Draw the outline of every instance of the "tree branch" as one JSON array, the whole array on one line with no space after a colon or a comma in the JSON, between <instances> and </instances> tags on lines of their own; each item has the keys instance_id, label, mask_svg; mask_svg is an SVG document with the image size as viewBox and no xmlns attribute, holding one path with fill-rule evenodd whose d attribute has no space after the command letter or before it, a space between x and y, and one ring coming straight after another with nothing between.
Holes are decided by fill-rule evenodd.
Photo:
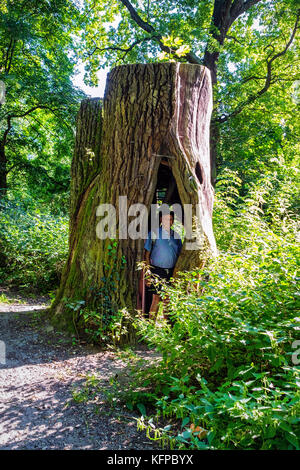
<instances>
[{"instance_id":1,"label":"tree branch","mask_svg":"<svg viewBox=\"0 0 300 470\"><path fill-rule=\"evenodd\" d=\"M49 106L45 105L38 105L29 109L25 112L21 114L11 114L7 116L6 117L7 122L7 126L3 134L3 136L0 142L0 148L4 148L6 144L8 135L12 127L11 119L16 118L20 118L25 117L37 109L47 109L51 111L56 116L55 112L61 110L59 109L54 109ZM70 128L73 131L70 127L68 123L64 122L66 126Z\"/></svg>"},{"instance_id":2,"label":"tree branch","mask_svg":"<svg viewBox=\"0 0 300 470\"><path fill-rule=\"evenodd\" d=\"M218 118L213 121L221 123L226 122L230 118L240 113L245 107L253 102L266 92L269 88L271 84L275 83L277 80L272 78L272 63L277 59L285 54L292 43L294 39L298 26L300 15L300 8L297 12L296 20L289 40L283 49L279 53L274 54L271 58L269 54L266 60L267 66L267 73L265 77L265 83L263 87L256 93L251 95L232 112L227 115L223 115ZM249 77L249 79L252 78L254 77ZM256 78L259 79L257 76Z\"/></svg>"},{"instance_id":3,"label":"tree branch","mask_svg":"<svg viewBox=\"0 0 300 470\"><path fill-rule=\"evenodd\" d=\"M244 45L243 43L234 36L230 35L226 35L226 39L231 39L238 43L238 44L243 45Z\"/></svg>"},{"instance_id":4,"label":"tree branch","mask_svg":"<svg viewBox=\"0 0 300 470\"><path fill-rule=\"evenodd\" d=\"M258 2L262 0L245 0L247 1L241 0L234 0L230 10L231 23L230 26L234 22L236 18L244 13L250 9L253 5L257 4Z\"/></svg>"},{"instance_id":5,"label":"tree branch","mask_svg":"<svg viewBox=\"0 0 300 470\"><path fill-rule=\"evenodd\" d=\"M36 105L25 112L21 114L12 114L7 117L12 118L19 118L24 117L29 114L38 109L47 109L54 113L60 110L60 108L54 109L47 105Z\"/></svg>"},{"instance_id":6,"label":"tree branch","mask_svg":"<svg viewBox=\"0 0 300 470\"><path fill-rule=\"evenodd\" d=\"M133 20L144 30L149 33L154 33L155 31L152 25L144 21L137 12L131 3L127 0L121 0L121 1L123 4L128 10Z\"/></svg>"},{"instance_id":7,"label":"tree branch","mask_svg":"<svg viewBox=\"0 0 300 470\"><path fill-rule=\"evenodd\" d=\"M8 133L9 135L10 130L12 127L11 121L11 117L9 115L7 118L7 127L4 132L3 134L3 138L2 138L0 147L4 149L6 144Z\"/></svg>"},{"instance_id":8,"label":"tree branch","mask_svg":"<svg viewBox=\"0 0 300 470\"><path fill-rule=\"evenodd\" d=\"M15 49L16 45L16 41L15 39L11 37L10 40L9 44L7 48L6 53L3 51L3 57L6 56L4 59L4 70L5 74L8 74L10 71L12 63L13 56Z\"/></svg>"},{"instance_id":9,"label":"tree branch","mask_svg":"<svg viewBox=\"0 0 300 470\"><path fill-rule=\"evenodd\" d=\"M147 37L140 39L137 40L133 43L128 48L124 48L116 46L110 46L102 48L99 48L97 45L95 48L92 52L87 55L90 56L94 54L97 50L100 52L107 50L115 50L122 51L125 53L124 54L121 58L122 61L128 53L129 52L138 44L145 42L143 41L148 41L154 39L154 38L158 38L159 40L159 36L150 36L152 37Z\"/></svg>"},{"instance_id":10,"label":"tree branch","mask_svg":"<svg viewBox=\"0 0 300 470\"><path fill-rule=\"evenodd\" d=\"M18 162L9 167L6 171L6 175L14 168L20 166L20 162Z\"/></svg>"},{"instance_id":11,"label":"tree branch","mask_svg":"<svg viewBox=\"0 0 300 470\"><path fill-rule=\"evenodd\" d=\"M8 169L7 173L11 171L11 170L16 167L25 169L23 170L31 171L29 170L38 171L40 175L41 174L48 178L51 183L59 186L65 190L66 190L68 185L66 185L63 183L56 180L56 179L49 175L48 171L42 166L37 166L33 164L29 161L24 160L15 163Z\"/></svg>"},{"instance_id":12,"label":"tree branch","mask_svg":"<svg viewBox=\"0 0 300 470\"><path fill-rule=\"evenodd\" d=\"M151 24L143 20L129 1L130 0L120 0L125 7L126 7L129 12L131 17L136 23L141 28L145 31L149 33L155 33L155 30ZM162 36L158 34L153 34L153 38L157 39L160 47L164 52L171 53L176 57L179 58L176 54L175 50L171 48L164 45L162 41ZM189 52L182 56L190 63L198 64L202 64L202 60L198 57L193 52Z\"/></svg>"},{"instance_id":13,"label":"tree branch","mask_svg":"<svg viewBox=\"0 0 300 470\"><path fill-rule=\"evenodd\" d=\"M265 76L261 77L252 75L252 76L247 77L241 81L241 84L244 84L252 80L265 80L266 77Z\"/></svg>"}]
</instances>

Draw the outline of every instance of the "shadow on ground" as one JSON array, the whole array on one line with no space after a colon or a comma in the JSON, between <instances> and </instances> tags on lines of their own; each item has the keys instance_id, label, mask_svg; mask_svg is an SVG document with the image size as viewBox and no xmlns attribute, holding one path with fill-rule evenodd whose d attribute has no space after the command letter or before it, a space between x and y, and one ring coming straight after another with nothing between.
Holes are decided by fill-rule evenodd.
<instances>
[{"instance_id":1,"label":"shadow on ground","mask_svg":"<svg viewBox=\"0 0 300 470\"><path fill-rule=\"evenodd\" d=\"M19 304L20 308L0 313L0 340L5 348L5 363L0 365L0 449L150 449L159 448L158 444L147 439L143 433L137 431L135 419L136 415L123 409L110 409L101 394L86 403L75 402L72 398L72 391L83 386L87 375L93 375L105 386L111 377L125 368L126 364L112 352L100 350L86 345L71 345L70 338L55 330L46 322L42 323L36 319L44 309L43 305L25 305ZM143 351L145 358L152 353ZM0 304L0 312L7 308Z\"/></svg>"}]
</instances>

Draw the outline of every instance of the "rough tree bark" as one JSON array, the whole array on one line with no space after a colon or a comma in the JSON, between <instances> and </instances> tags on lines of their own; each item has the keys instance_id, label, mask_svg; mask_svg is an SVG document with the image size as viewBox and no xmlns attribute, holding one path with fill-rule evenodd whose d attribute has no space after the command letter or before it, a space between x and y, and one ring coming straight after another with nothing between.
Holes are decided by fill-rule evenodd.
<instances>
[{"instance_id":1,"label":"rough tree bark","mask_svg":"<svg viewBox=\"0 0 300 470\"><path fill-rule=\"evenodd\" d=\"M9 117L7 119L7 127L4 131L2 138L0 141L0 199L6 196L8 187L7 181L7 177L8 171L7 167L6 146L8 134L11 128L11 121Z\"/></svg>"},{"instance_id":2,"label":"rough tree bark","mask_svg":"<svg viewBox=\"0 0 300 470\"><path fill-rule=\"evenodd\" d=\"M175 272L192 269L200 265L207 256L216 249L212 227L213 191L210 178L209 130L212 107L212 93L210 73L205 66L177 63L135 64L115 67L108 76L103 105L96 99L83 101L78 115L76 143L72 167L69 255L62 275L61 284L51 310L55 319L68 323L70 319L66 305L67 301L84 300L89 307L101 302L109 312L112 303L115 308L126 308L132 312L137 308L137 296L139 272L136 263L143 260L143 239L119 239L120 231L125 225L119 219L119 196L127 196L127 207L140 202L150 208L156 190L159 170L162 163L170 168L175 179L181 204L191 204L196 216L195 207L199 204L198 231L194 238L198 242L198 249L185 250L186 240L177 263ZM97 207L104 203L112 204L116 209L116 223L117 233L115 246L110 239L102 240L97 237L96 228L98 222Z\"/></svg>"}]
</instances>

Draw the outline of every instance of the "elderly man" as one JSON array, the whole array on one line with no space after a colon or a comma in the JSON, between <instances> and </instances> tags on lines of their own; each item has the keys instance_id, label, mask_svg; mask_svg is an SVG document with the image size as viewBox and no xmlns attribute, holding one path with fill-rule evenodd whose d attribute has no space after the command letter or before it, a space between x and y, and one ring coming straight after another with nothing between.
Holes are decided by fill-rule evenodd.
<instances>
[{"instance_id":1,"label":"elderly man","mask_svg":"<svg viewBox=\"0 0 300 470\"><path fill-rule=\"evenodd\" d=\"M146 263L149 267L152 274L159 276L159 278L169 281L173 274L174 268L182 247L182 242L178 234L171 229L174 221L174 213L172 210L169 214L160 215L160 225L155 232L155 242L151 237L151 232L148 233L148 236L144 246L145 250L145 259ZM149 316L150 319L156 319L160 300L160 290L158 286L153 285L150 280L146 280L146 285L150 287L150 292L153 293Z\"/></svg>"}]
</instances>

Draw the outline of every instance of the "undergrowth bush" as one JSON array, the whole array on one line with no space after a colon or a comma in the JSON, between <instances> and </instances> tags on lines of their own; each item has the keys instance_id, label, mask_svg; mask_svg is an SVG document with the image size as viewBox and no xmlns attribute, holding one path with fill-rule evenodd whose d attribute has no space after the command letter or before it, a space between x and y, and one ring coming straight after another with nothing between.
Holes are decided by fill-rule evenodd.
<instances>
[{"instance_id":1,"label":"undergrowth bush","mask_svg":"<svg viewBox=\"0 0 300 470\"><path fill-rule=\"evenodd\" d=\"M68 218L64 215L54 215L46 208L38 208L36 203L20 199L9 200L3 198L0 203L0 282L12 286L17 286L23 289L32 290L37 289L41 292L47 292L57 287L64 262L67 256L68 242Z\"/></svg>"},{"instance_id":2,"label":"undergrowth bush","mask_svg":"<svg viewBox=\"0 0 300 470\"><path fill-rule=\"evenodd\" d=\"M276 176L263 177L259 185L251 188L245 198L239 196L239 180L229 171L220 183L215 206L215 232L220 254L203 269L180 274L171 287L164 287L164 292L169 298L169 314L175 324L154 324L141 318L135 323L139 335L162 354L161 361L136 374L136 384L147 385L148 391L130 389L132 403L144 403L155 408L155 413L140 420L139 426L158 433L159 437L168 438L171 445L179 448L218 449L298 449L300 400L299 384L300 340L299 303L297 290L299 253L296 237L296 220L289 212L289 206L285 202L285 211L280 212L280 205L273 207L273 223L268 217L268 203L274 196L272 190ZM152 422L164 418L172 421L158 431Z\"/></svg>"}]
</instances>

